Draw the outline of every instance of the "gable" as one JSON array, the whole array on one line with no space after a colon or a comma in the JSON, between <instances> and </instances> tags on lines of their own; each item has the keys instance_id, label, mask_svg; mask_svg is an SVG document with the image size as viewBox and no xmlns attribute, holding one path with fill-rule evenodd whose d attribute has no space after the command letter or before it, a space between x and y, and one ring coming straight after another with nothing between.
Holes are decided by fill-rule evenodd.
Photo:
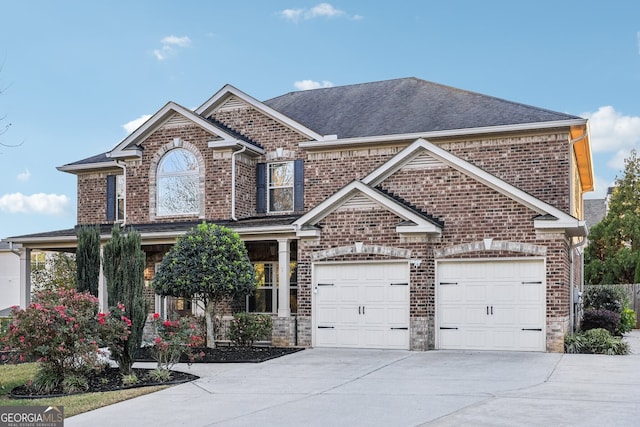
<instances>
[{"instance_id":1,"label":"gable","mask_svg":"<svg viewBox=\"0 0 640 427\"><path fill-rule=\"evenodd\" d=\"M247 139L243 139L241 135L235 134L220 124L205 119L185 108L173 102L169 102L161 109L142 125L128 136L107 155L111 158L141 157L141 153L139 147L148 137L158 130L164 128L173 128L194 125L202 128L213 136L212 140L209 144L210 147L246 146L249 150L262 154L264 151L259 145Z\"/></svg>"},{"instance_id":2,"label":"gable","mask_svg":"<svg viewBox=\"0 0 640 427\"><path fill-rule=\"evenodd\" d=\"M215 94L203 104L195 110L196 114L205 118L213 117L216 112L222 113L231 112L244 109L253 109L265 116L300 134L304 139L318 141L325 140L326 137L320 134L287 116L241 91L231 85L225 85L222 89Z\"/></svg>"},{"instance_id":3,"label":"gable","mask_svg":"<svg viewBox=\"0 0 640 427\"><path fill-rule=\"evenodd\" d=\"M586 236L586 228L585 223L562 211L536 198L516 187L463 160L447 151L423 139L419 139L364 178L362 182L371 186L376 186L398 171L403 169L407 170L418 167L439 167L444 166L452 168L524 206L538 214L538 218L534 221L535 228L540 230L557 231L563 231L569 235Z\"/></svg>"},{"instance_id":4,"label":"gable","mask_svg":"<svg viewBox=\"0 0 640 427\"><path fill-rule=\"evenodd\" d=\"M422 235L439 235L442 230L443 224L412 207L408 206L376 189L366 185L359 181L353 181L297 220L293 225L296 227L298 236L303 237L320 236L320 230L314 227L326 217L335 212L381 209L391 212L402 220L396 227L396 232L401 234Z\"/></svg>"}]
</instances>

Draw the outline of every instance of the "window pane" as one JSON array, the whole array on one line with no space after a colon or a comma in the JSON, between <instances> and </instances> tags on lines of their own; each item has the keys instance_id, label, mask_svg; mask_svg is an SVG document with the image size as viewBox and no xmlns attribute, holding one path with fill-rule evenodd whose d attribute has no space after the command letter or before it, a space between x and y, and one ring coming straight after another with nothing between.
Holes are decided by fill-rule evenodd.
<instances>
[{"instance_id":1,"label":"window pane","mask_svg":"<svg viewBox=\"0 0 640 427\"><path fill-rule=\"evenodd\" d=\"M167 153L162 159L158 167L157 180L157 215L191 214L199 212L199 173L197 160L194 154L184 149L174 149Z\"/></svg>"},{"instance_id":2,"label":"window pane","mask_svg":"<svg viewBox=\"0 0 640 427\"><path fill-rule=\"evenodd\" d=\"M294 166L293 162L285 162L281 163L275 163L269 164L268 184L269 194L269 212L292 211L294 207Z\"/></svg>"},{"instance_id":3,"label":"window pane","mask_svg":"<svg viewBox=\"0 0 640 427\"><path fill-rule=\"evenodd\" d=\"M269 195L269 211L288 211L293 210L293 188L277 188L275 189L271 189Z\"/></svg>"},{"instance_id":4,"label":"window pane","mask_svg":"<svg viewBox=\"0 0 640 427\"><path fill-rule=\"evenodd\" d=\"M161 161L158 172L160 174L172 174L198 171L198 166L197 161L194 155L189 151L182 149L175 149L166 154Z\"/></svg>"},{"instance_id":5,"label":"window pane","mask_svg":"<svg viewBox=\"0 0 640 427\"><path fill-rule=\"evenodd\" d=\"M254 294L249 298L248 305L248 311L251 312L268 313L273 312L273 308L272 299L273 293L272 289L261 288L256 290Z\"/></svg>"},{"instance_id":6,"label":"window pane","mask_svg":"<svg viewBox=\"0 0 640 427\"><path fill-rule=\"evenodd\" d=\"M171 176L162 178L158 178L158 214L162 215L192 213L198 213L199 199L198 191L199 183L199 178L196 174L195 176Z\"/></svg>"},{"instance_id":7,"label":"window pane","mask_svg":"<svg viewBox=\"0 0 640 427\"><path fill-rule=\"evenodd\" d=\"M291 288L290 291L290 307L291 313L297 313L297 288Z\"/></svg>"},{"instance_id":8,"label":"window pane","mask_svg":"<svg viewBox=\"0 0 640 427\"><path fill-rule=\"evenodd\" d=\"M269 187L284 187L293 186L294 182L294 173L293 162L288 162L284 163L277 163L269 164Z\"/></svg>"}]
</instances>

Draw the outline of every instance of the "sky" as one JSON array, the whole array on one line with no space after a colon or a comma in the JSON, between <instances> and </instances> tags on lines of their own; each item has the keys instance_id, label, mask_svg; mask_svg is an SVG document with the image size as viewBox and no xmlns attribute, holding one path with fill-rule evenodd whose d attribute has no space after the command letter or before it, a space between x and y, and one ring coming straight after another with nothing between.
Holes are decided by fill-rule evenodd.
<instances>
[{"instance_id":1,"label":"sky","mask_svg":"<svg viewBox=\"0 0 640 427\"><path fill-rule=\"evenodd\" d=\"M227 83L261 101L296 90L346 85L406 77L413 77L589 119L596 186L585 198L601 198L622 172L626 156L640 145L640 7L638 0L563 0L526 2L507 0L419 0L411 1L333 0L329 2L292 0L127 1L7 0L1 4L0 47L0 222L0 238L71 228L76 224L76 176L56 170L59 166L108 151L170 100L188 108L197 108Z\"/></svg>"}]
</instances>

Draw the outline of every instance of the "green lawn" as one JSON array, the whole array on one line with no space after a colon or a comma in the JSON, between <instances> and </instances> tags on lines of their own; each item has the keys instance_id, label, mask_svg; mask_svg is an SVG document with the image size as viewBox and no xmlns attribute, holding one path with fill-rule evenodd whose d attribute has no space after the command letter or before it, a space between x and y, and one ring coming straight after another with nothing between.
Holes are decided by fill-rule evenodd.
<instances>
[{"instance_id":1,"label":"green lawn","mask_svg":"<svg viewBox=\"0 0 640 427\"><path fill-rule=\"evenodd\" d=\"M53 398L31 399L13 399L9 397L10 391L15 387L23 384L32 379L36 372L38 367L37 363L24 363L26 364L8 365L0 365L0 406L63 406L64 410L65 418L105 406L157 391L167 388L167 386L160 386L136 388L119 391L96 393L88 393L62 397Z\"/></svg>"}]
</instances>

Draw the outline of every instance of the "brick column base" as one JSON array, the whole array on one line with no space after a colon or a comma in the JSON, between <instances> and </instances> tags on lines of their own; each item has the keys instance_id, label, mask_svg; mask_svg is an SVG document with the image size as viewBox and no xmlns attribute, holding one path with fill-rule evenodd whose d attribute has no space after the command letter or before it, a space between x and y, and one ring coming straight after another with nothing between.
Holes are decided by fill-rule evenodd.
<instances>
[{"instance_id":1,"label":"brick column base","mask_svg":"<svg viewBox=\"0 0 640 427\"><path fill-rule=\"evenodd\" d=\"M423 351L428 350L433 348L430 330L429 319L428 317L415 317L410 319L410 350Z\"/></svg>"},{"instance_id":2,"label":"brick column base","mask_svg":"<svg viewBox=\"0 0 640 427\"><path fill-rule=\"evenodd\" d=\"M557 317L555 318L547 318L546 347L547 352L564 353L564 337L570 330L570 317Z\"/></svg>"},{"instance_id":3,"label":"brick column base","mask_svg":"<svg viewBox=\"0 0 640 427\"><path fill-rule=\"evenodd\" d=\"M273 320L273 326L271 340L272 345L276 347L291 347L297 345L296 336L296 317L275 317Z\"/></svg>"}]
</instances>

